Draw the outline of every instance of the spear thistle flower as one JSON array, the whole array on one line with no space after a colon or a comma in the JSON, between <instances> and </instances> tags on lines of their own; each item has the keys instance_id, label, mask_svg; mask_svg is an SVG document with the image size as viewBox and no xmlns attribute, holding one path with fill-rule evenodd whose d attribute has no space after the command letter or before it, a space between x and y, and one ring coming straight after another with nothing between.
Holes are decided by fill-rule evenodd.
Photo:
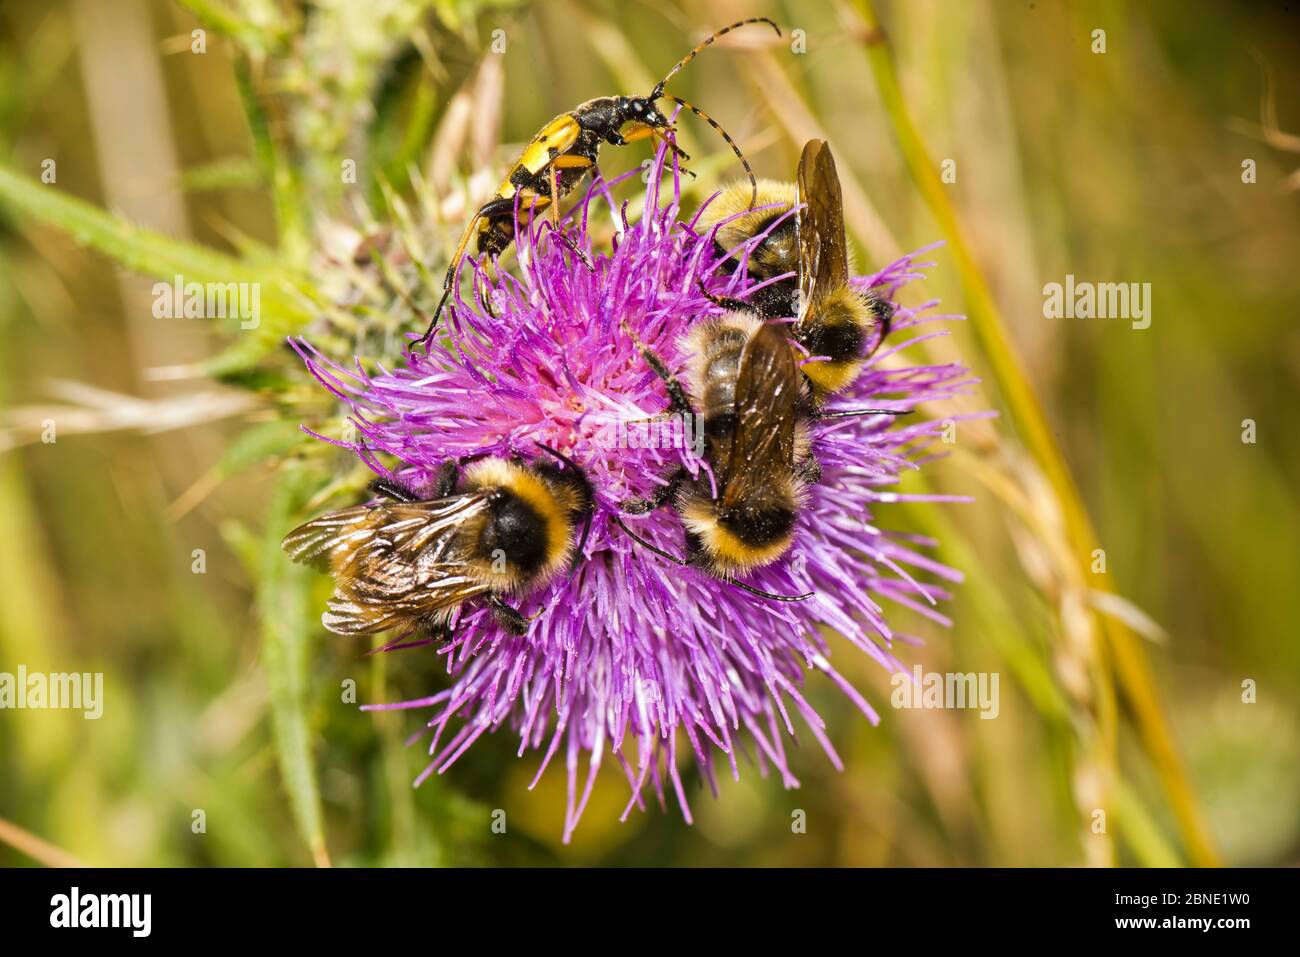
<instances>
[{"instance_id":1,"label":"spear thistle flower","mask_svg":"<svg viewBox=\"0 0 1300 957\"><path fill-rule=\"evenodd\" d=\"M571 215L565 232L596 268L590 270L543 220L519 228L520 274L489 279L481 262L473 270L493 310L458 295L444 322L445 341L406 353L399 368L372 373L332 361L304 342L295 343L314 376L350 409L359 435L349 446L378 474L416 490L430 489L442 462L481 453L537 459L539 443L563 453L587 472L597 507L584 556L573 572L516 601L526 615L540 611L522 638L503 631L488 608L471 603L458 611L452 638L435 651L445 658L451 686L424 698L367 708L429 708L430 762L416 783L448 769L482 734L509 725L519 737L519 753L541 751L538 779L561 750L567 775L566 842L580 818L606 753L619 762L632 788L624 818L653 790L662 806L670 788L689 823L691 814L676 752L688 746L703 778L716 793L715 765L721 758L738 777L737 753L750 752L762 773L774 768L787 787L796 787L784 740L804 723L837 769L843 769L821 719L801 692L809 668L827 675L874 724L880 719L866 699L833 668L818 626L829 626L889 671L905 670L890 649L908 637L892 630L879 603L885 598L941 623L944 588L917 579L959 581L960 575L925 556L926 542L878 528L875 512L909 497L890 490L903 470L915 468L942 431L941 422L879 415L812 422L813 449L824 471L797 523L794 547L779 562L745 576L746 583L772 593L815 595L798 604L766 601L697 569L675 566L633 541L611 520L624 498L647 496L677 468L703 469L689 419L664 429L667 390L639 352L633 336L680 369L686 364L679 343L696 319L718 311L703 292L744 299L752 284L743 270L720 271L712 235L694 229L699 217L680 219L680 183L673 168L671 200L661 198L665 159L662 147L648 179L643 213L633 221L599 180ZM916 326L935 319L932 302L896 311L892 334L850 390L836 397L830 409L887 408L902 411L952 396L970 381L960 365L907 366L885 360L916 340ZM626 519L638 534L673 554L684 554L682 523L670 507ZM925 268L915 252L852 284L890 299ZM608 216L614 232L610 250L592 248L595 218ZM380 464L376 451L398 460L392 472Z\"/></svg>"}]
</instances>

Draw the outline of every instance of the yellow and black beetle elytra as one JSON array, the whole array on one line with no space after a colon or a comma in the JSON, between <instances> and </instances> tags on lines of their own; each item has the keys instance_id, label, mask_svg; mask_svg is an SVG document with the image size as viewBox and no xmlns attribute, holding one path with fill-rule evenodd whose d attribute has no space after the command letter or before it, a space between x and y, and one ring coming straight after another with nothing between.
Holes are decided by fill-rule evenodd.
<instances>
[{"instance_id":1,"label":"yellow and black beetle elytra","mask_svg":"<svg viewBox=\"0 0 1300 957\"><path fill-rule=\"evenodd\" d=\"M666 136L675 129L655 104L666 98L699 116L717 130L743 164L757 198L757 182L747 160L732 138L709 115L681 98L665 93L666 84L703 49L730 31L749 24L766 23L781 35L778 25L767 17L755 17L735 22L709 36L684 56L646 96L609 96L592 99L551 120L534 136L491 199L474 214L453 253L444 282L443 293L422 342L429 341L455 282L459 266L471 240L477 237L476 249L480 255L497 256L515 239L515 209L518 202L521 218L547 207L559 237L559 199L568 194L594 167L603 143L620 146L650 137L664 141L680 158L689 159Z\"/></svg>"}]
</instances>

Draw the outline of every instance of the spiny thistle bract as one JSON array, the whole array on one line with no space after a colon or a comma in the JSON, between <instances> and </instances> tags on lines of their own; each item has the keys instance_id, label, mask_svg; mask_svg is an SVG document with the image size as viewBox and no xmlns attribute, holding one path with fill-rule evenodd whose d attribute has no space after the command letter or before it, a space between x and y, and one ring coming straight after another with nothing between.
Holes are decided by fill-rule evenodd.
<instances>
[{"instance_id":1,"label":"spiny thistle bract","mask_svg":"<svg viewBox=\"0 0 1300 957\"><path fill-rule=\"evenodd\" d=\"M713 240L680 215L680 182L674 168L672 200L662 201L663 149L649 175L643 214L634 222L599 181L570 215L564 228L595 266L594 272L553 236L540 215L533 227L520 226L520 275L489 279L480 263L475 271L495 314L459 295L443 321L444 340L406 352L398 368L368 374L360 362L335 362L304 342L296 343L313 375L350 409L359 433L351 447L380 475L418 491L429 489L444 461L484 452L539 461L538 442L562 452L586 471L597 505L585 554L573 572L515 600L525 615L541 610L522 638L504 632L488 608L472 602L459 610L452 639L436 649L445 656L451 687L420 699L367 708L431 708L428 774L445 771L479 736L508 724L520 737L519 753L542 751L537 777L562 752L569 786L564 834L567 841L582 814L605 753L618 761L632 786L625 816L653 789L662 805L670 787L687 821L692 819L676 752L688 746L704 779L716 793L715 764L721 755L736 776L741 752L795 788L784 736L804 722L837 768L842 768L821 719L801 693L807 669L824 672L874 724L876 711L832 666L818 626L830 627L891 672L903 669L890 648L907 637L891 630L880 604L883 598L945 623L934 606L947 593L913 575L956 582L960 575L925 556L926 541L878 528L876 508L908 497L890 490L903 470L917 467L943 430L940 422L885 416L845 417L812 423L813 450L824 470L799 517L794 546L779 562L742 577L748 584L779 594L815 593L807 602L766 601L697 569L675 566L633 541L611 519L623 498L646 495L681 463L693 472L703 466L686 442L638 441L636 430L668 407L665 385L648 366L629 332L680 370L687 360L679 345L694 321L719 311L700 290L699 276L712 294L744 298L750 280L719 270ZM931 303L897 309L890 338L831 409L879 407L902 410L950 398L969 381L961 365L884 366L922 322L936 320ZM676 555L684 552L682 521L667 507L627 520L639 534ZM922 277L915 253L853 283L891 300L900 286ZM593 249L590 230L597 216L609 216L614 236L610 249ZM376 452L398 460L392 473L379 464Z\"/></svg>"}]
</instances>

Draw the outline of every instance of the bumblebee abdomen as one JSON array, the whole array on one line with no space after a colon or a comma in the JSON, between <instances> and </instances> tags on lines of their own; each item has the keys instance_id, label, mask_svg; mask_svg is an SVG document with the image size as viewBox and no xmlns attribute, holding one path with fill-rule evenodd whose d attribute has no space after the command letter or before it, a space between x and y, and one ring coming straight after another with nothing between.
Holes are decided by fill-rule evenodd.
<instances>
[{"instance_id":1,"label":"bumblebee abdomen","mask_svg":"<svg viewBox=\"0 0 1300 957\"><path fill-rule=\"evenodd\" d=\"M736 311L719 318L697 323L683 342L684 351L692 356L690 389L705 419L707 430L711 421L715 422L712 431L720 427L721 417L734 413L735 387L741 358L745 344L760 323L752 317Z\"/></svg>"},{"instance_id":2,"label":"bumblebee abdomen","mask_svg":"<svg viewBox=\"0 0 1300 957\"><path fill-rule=\"evenodd\" d=\"M860 373L880 322L879 310L882 303L847 286L827 295L810 310L798 327L796 334L799 342L813 356L826 357L822 360L806 362L801 367L817 393L823 395L840 391L852 383Z\"/></svg>"},{"instance_id":3,"label":"bumblebee abdomen","mask_svg":"<svg viewBox=\"0 0 1300 957\"><path fill-rule=\"evenodd\" d=\"M869 332L854 321L818 321L809 324L799 337L801 343L813 356L825 356L834 361L846 361L862 357Z\"/></svg>"},{"instance_id":4,"label":"bumblebee abdomen","mask_svg":"<svg viewBox=\"0 0 1300 957\"><path fill-rule=\"evenodd\" d=\"M771 489L772 494L726 507L711 499L703 486L685 492L680 504L683 521L689 531L698 541L707 566L716 573L732 575L768 565L780 558L792 544L798 506L796 495L789 490Z\"/></svg>"},{"instance_id":5,"label":"bumblebee abdomen","mask_svg":"<svg viewBox=\"0 0 1300 957\"><path fill-rule=\"evenodd\" d=\"M744 548L752 550L762 550L788 540L793 529L796 514L792 504L768 502L753 504L747 503L739 506L719 509L718 522Z\"/></svg>"}]
</instances>

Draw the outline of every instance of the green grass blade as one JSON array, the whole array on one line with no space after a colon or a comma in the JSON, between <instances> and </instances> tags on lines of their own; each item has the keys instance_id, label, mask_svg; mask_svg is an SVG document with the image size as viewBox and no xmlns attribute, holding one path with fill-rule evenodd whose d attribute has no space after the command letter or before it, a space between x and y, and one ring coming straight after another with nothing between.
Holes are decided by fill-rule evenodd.
<instances>
[{"instance_id":1,"label":"green grass blade","mask_svg":"<svg viewBox=\"0 0 1300 957\"><path fill-rule=\"evenodd\" d=\"M314 573L307 567L291 562L279 547L281 538L297 519L297 512L314 487L309 472L288 466L282 473L273 492L263 541L258 595L262 633L263 662L268 678L274 739L281 772L289 795L294 821L317 866L330 866L325 842L322 809L312 745L309 686L310 646L319 626L308 599Z\"/></svg>"},{"instance_id":2,"label":"green grass blade","mask_svg":"<svg viewBox=\"0 0 1300 957\"><path fill-rule=\"evenodd\" d=\"M884 108L913 181L949 243L969 305L968 319L1016 430L1054 490L1076 555L1081 564L1095 546L1096 536L1078 490L1021 361L1008 340L990 288L977 263L933 161L907 107L891 51L872 0L857 0L857 7L868 27L866 53ZM1148 658L1139 637L1114 619L1097 615L1098 626L1112 655L1115 675L1135 716L1135 725L1163 783L1191 861L1202 866L1217 866L1219 857L1167 721ZM1116 591L1107 575L1098 575L1102 589Z\"/></svg>"},{"instance_id":3,"label":"green grass blade","mask_svg":"<svg viewBox=\"0 0 1300 957\"><path fill-rule=\"evenodd\" d=\"M16 213L34 218L59 228L80 244L91 247L138 273L165 279L181 274L189 281L205 282L230 281L248 272L238 260L202 246L137 226L94 205L0 166L0 206Z\"/></svg>"}]
</instances>

